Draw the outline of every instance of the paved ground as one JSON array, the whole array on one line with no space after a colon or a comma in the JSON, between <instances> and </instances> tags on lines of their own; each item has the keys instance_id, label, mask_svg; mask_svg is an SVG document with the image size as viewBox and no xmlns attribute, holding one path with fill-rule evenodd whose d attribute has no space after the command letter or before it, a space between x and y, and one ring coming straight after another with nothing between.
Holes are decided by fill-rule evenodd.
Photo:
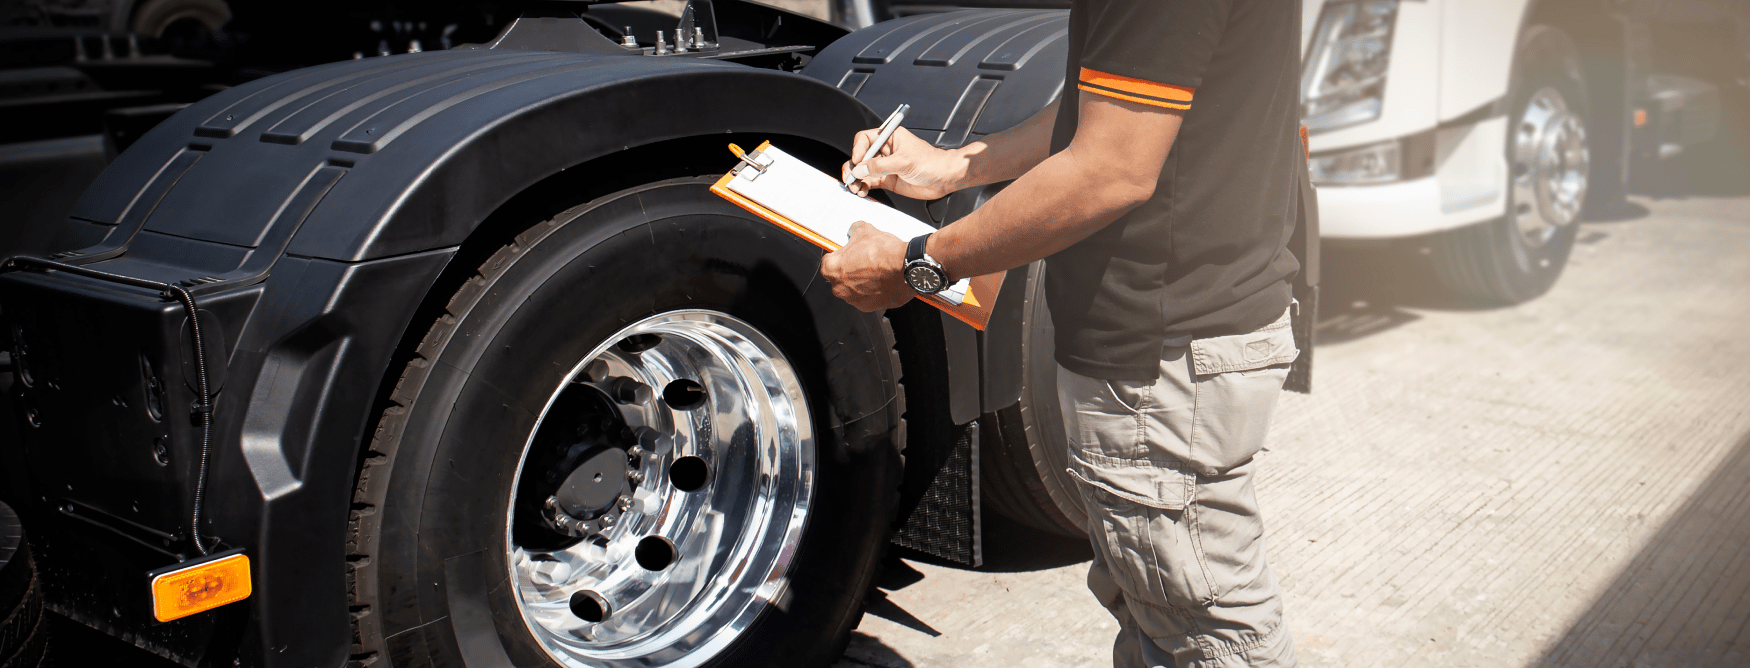
<instances>
[{"instance_id":1,"label":"paved ground","mask_svg":"<svg viewBox=\"0 0 1750 668\"><path fill-rule=\"evenodd\" d=\"M1441 297L1411 252L1331 253L1314 395L1285 395L1259 482L1273 560L1287 590L1290 625L1308 666L1704 668L1750 665L1750 335L1750 181L1703 170L1685 174L1681 166L1615 220L1586 223L1568 270L1550 294L1517 308L1477 309ZM991 566L977 572L910 557L897 561L839 668L1108 666L1112 623L1082 586L1089 551L1082 545L999 523L992 529Z\"/></svg>"}]
</instances>

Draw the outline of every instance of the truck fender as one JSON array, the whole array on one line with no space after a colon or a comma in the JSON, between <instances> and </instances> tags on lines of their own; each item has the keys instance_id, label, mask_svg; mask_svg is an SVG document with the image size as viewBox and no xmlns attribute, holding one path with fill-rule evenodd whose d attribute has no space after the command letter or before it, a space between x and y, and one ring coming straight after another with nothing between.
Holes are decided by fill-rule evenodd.
<instances>
[{"instance_id":1,"label":"truck fender","mask_svg":"<svg viewBox=\"0 0 1750 668\"><path fill-rule=\"evenodd\" d=\"M102 225L115 225L152 176L183 151L203 153L158 204L145 230L254 249L270 237L287 236L286 253L355 262L460 245L483 219L515 194L562 170L667 140L728 133L800 137L847 152L853 133L879 120L852 97L804 77L707 60L520 51L452 50L336 63L265 78L205 99L157 126L117 160L82 197L71 216ZM291 234L274 229L276 212L313 171L325 165L346 170ZM668 160L693 160L695 155L671 155Z\"/></svg>"},{"instance_id":2,"label":"truck fender","mask_svg":"<svg viewBox=\"0 0 1750 668\"><path fill-rule=\"evenodd\" d=\"M412 322L427 314L425 299L485 220L518 195L562 173L616 184L645 168L727 170L735 161L722 143L762 138L798 144L835 163L847 153L854 132L879 121L862 103L832 87L794 74L697 59L543 52L454 50L335 63L276 75L216 94L167 119L123 153L83 196L58 238L56 259L117 275L187 285L227 337L217 343L227 367L215 412L211 534L248 548L261 569L247 629L228 641L270 665L338 665L349 646L344 576L345 521L362 442L379 409L376 396ZM179 318L151 297L97 281L83 288L106 313L144 313L166 333L153 358L176 359ZM43 275L12 274L16 304L47 315L67 282ZM143 481L115 494L165 508L166 522L186 516L187 494L177 483ZM195 656L208 636L192 627L172 625L141 639L169 655ZM130 600L142 593L130 589L106 594ZM191 462L181 442L172 461ZM141 573L154 564L114 564Z\"/></svg>"}]
</instances>

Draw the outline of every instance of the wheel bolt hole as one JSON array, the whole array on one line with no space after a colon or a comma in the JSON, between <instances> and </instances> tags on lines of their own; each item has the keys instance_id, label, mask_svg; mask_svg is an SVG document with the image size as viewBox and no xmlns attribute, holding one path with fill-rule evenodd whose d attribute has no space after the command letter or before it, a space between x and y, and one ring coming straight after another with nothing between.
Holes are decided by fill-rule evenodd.
<instances>
[{"instance_id":1,"label":"wheel bolt hole","mask_svg":"<svg viewBox=\"0 0 1750 668\"><path fill-rule=\"evenodd\" d=\"M690 379L678 379L668 384L664 389L662 395L664 402L673 409L682 410L692 410L703 405L707 396L702 385Z\"/></svg>"},{"instance_id":2,"label":"wheel bolt hole","mask_svg":"<svg viewBox=\"0 0 1750 668\"><path fill-rule=\"evenodd\" d=\"M655 334L644 333L630 336L620 341L617 346L621 351L636 354L653 348L660 344L662 338Z\"/></svg>"},{"instance_id":3,"label":"wheel bolt hole","mask_svg":"<svg viewBox=\"0 0 1750 668\"><path fill-rule=\"evenodd\" d=\"M678 489L684 492L692 492L702 488L708 480L710 472L708 466L703 459L695 456L686 456L677 459L670 465L669 474L671 483Z\"/></svg>"},{"instance_id":4,"label":"wheel bolt hole","mask_svg":"<svg viewBox=\"0 0 1750 668\"><path fill-rule=\"evenodd\" d=\"M649 571L660 571L665 569L675 561L677 554L675 546L667 539L657 536L651 536L643 539L639 542L635 550L634 555L640 566Z\"/></svg>"},{"instance_id":5,"label":"wheel bolt hole","mask_svg":"<svg viewBox=\"0 0 1750 668\"><path fill-rule=\"evenodd\" d=\"M600 595L590 591L580 591L571 596L569 606L573 614L580 619L593 623L599 623L606 619L610 611L608 604Z\"/></svg>"}]
</instances>

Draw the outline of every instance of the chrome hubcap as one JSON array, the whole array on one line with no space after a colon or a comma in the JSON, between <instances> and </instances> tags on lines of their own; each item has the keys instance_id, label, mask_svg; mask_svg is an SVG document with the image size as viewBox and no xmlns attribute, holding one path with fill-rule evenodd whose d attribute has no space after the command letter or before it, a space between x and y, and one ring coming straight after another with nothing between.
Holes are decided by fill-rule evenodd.
<instances>
[{"instance_id":1,"label":"chrome hubcap","mask_svg":"<svg viewBox=\"0 0 1750 668\"><path fill-rule=\"evenodd\" d=\"M797 376L773 343L748 324L724 313L690 309L658 315L623 329L582 360L552 394L519 465L506 536L507 560L518 606L529 630L553 659L566 666L690 667L716 656L786 589L786 574L800 538L812 494L814 451L811 420Z\"/></svg>"},{"instance_id":2,"label":"chrome hubcap","mask_svg":"<svg viewBox=\"0 0 1750 668\"><path fill-rule=\"evenodd\" d=\"M1513 213L1519 233L1528 248L1538 248L1545 244L1563 228L1576 223L1586 194L1590 159L1584 120L1570 111L1560 93L1552 88L1544 88L1532 96L1514 134L1512 155L1513 183Z\"/></svg>"}]
</instances>

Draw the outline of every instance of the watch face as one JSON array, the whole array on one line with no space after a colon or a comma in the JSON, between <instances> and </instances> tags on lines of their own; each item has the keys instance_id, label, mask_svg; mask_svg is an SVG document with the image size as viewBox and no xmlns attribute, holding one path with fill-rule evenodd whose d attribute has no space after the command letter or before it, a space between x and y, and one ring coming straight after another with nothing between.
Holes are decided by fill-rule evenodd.
<instances>
[{"instance_id":1,"label":"watch face","mask_svg":"<svg viewBox=\"0 0 1750 668\"><path fill-rule=\"evenodd\" d=\"M920 293L931 294L938 292L943 288L941 275L931 267L923 265L916 265L907 268L905 274L906 282Z\"/></svg>"}]
</instances>

